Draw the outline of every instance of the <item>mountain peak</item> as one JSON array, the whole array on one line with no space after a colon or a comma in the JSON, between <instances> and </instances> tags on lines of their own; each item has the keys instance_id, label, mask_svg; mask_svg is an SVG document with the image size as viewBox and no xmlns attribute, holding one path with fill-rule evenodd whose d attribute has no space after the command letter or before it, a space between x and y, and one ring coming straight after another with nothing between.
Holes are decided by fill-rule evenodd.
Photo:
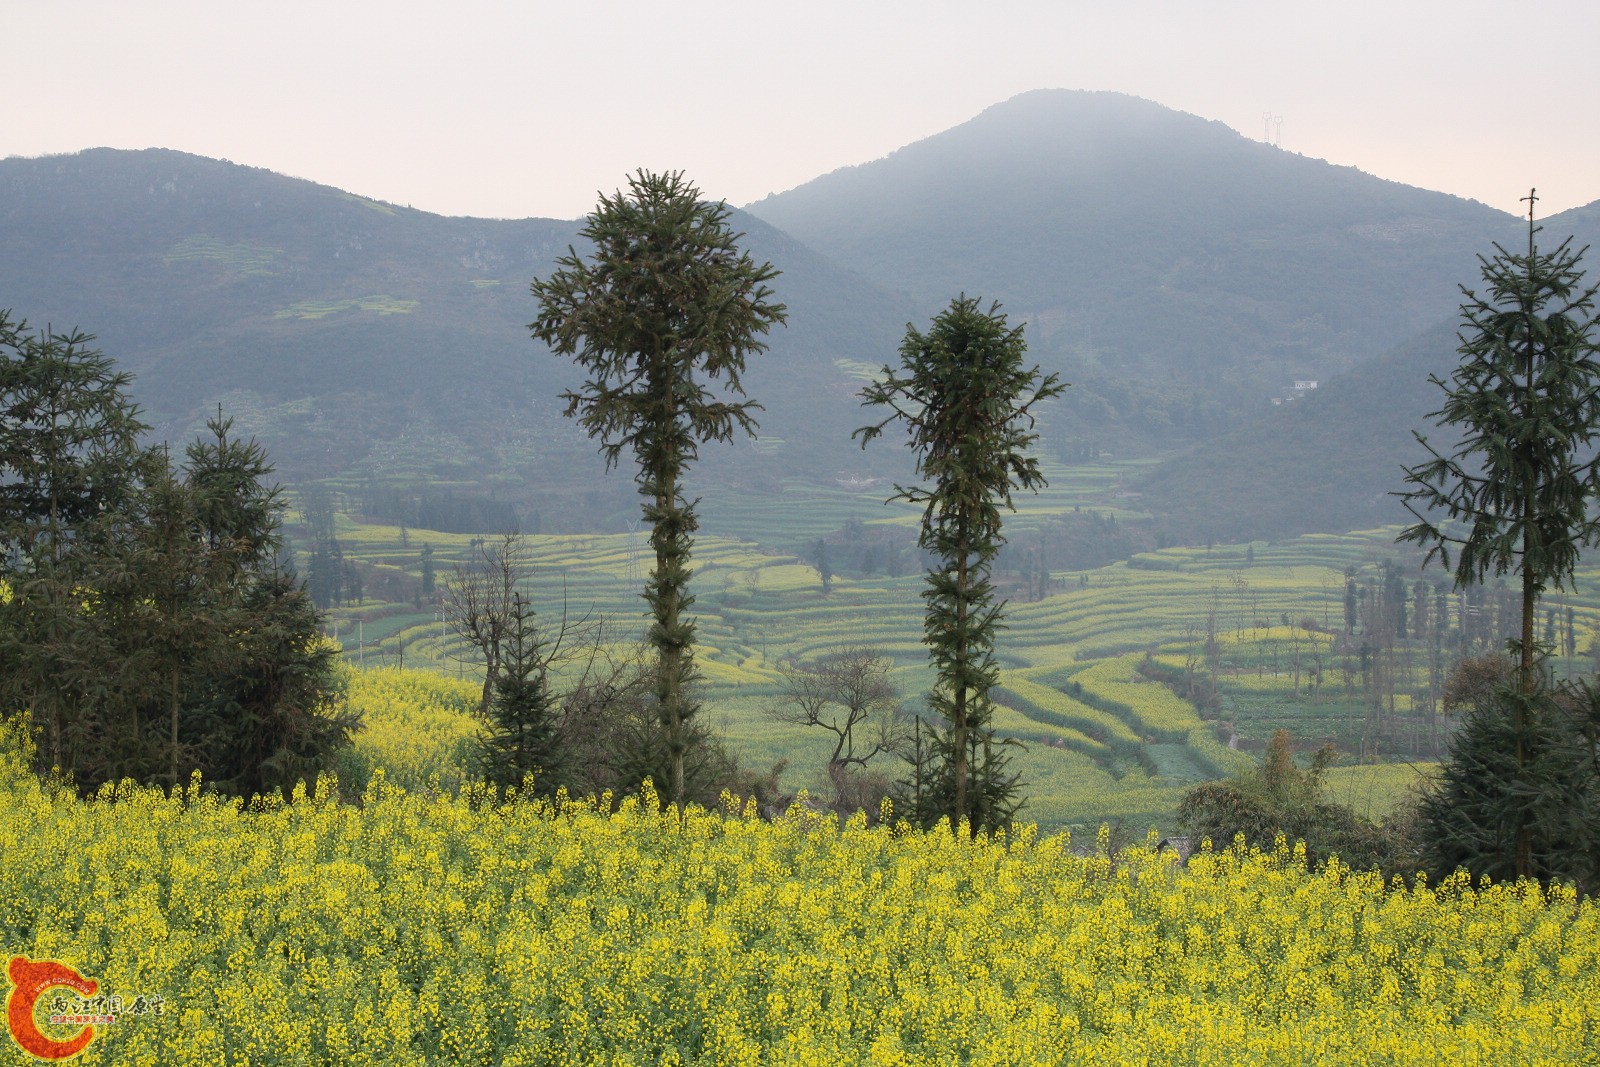
<instances>
[{"instance_id":1,"label":"mountain peak","mask_svg":"<svg viewBox=\"0 0 1600 1067\"><path fill-rule=\"evenodd\" d=\"M986 108L971 120L952 129L951 133L970 128L1022 127L1035 134L1054 137L1110 136L1118 140L1139 139L1156 136L1171 137L1176 133L1204 131L1238 140L1241 136L1225 124L1167 107L1149 99L1115 91L1060 89L1032 89Z\"/></svg>"},{"instance_id":2,"label":"mountain peak","mask_svg":"<svg viewBox=\"0 0 1600 1067\"><path fill-rule=\"evenodd\" d=\"M1174 425L1212 407L1224 409L1268 401L1267 381L1329 378L1437 321L1455 307L1457 281L1474 256L1513 221L1504 213L1448 195L1417 189L1250 140L1223 124L1121 93L1052 89L1021 94L877 161L839 170L747 209L885 287L898 287L933 310L959 291L999 301L1028 328L1028 344L1042 363L1076 383L1067 408L1100 397L1082 412L1098 421L1138 422L1163 405ZM1152 439L1166 432L1166 422L1153 421Z\"/></svg>"}]
</instances>

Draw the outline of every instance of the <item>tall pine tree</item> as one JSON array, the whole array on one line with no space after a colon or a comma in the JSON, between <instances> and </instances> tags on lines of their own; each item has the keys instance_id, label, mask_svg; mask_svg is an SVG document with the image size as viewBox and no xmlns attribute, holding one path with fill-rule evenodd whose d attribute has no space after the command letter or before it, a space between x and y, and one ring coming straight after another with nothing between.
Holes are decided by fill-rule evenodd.
<instances>
[{"instance_id":1,"label":"tall pine tree","mask_svg":"<svg viewBox=\"0 0 1600 1067\"><path fill-rule=\"evenodd\" d=\"M1038 367L1024 368L1022 328L1009 326L997 303L984 312L977 299L961 296L935 318L926 334L908 325L898 368L884 367L880 379L862 390L864 404L889 408L889 416L856 432L864 447L894 422L904 424L925 487L897 487L896 499L924 506L918 544L940 562L927 576L924 635L939 681L930 701L947 728L933 740L944 760L948 782L948 815L956 832L994 828L1010 817L1018 784L989 728L998 669L992 649L1004 613L989 576L1002 543L1002 508L1013 509L1013 489L1035 490L1046 483L1029 449L1037 438L1031 409L1065 389L1055 375L1041 376Z\"/></svg>"},{"instance_id":2,"label":"tall pine tree","mask_svg":"<svg viewBox=\"0 0 1600 1067\"><path fill-rule=\"evenodd\" d=\"M786 316L767 285L779 272L739 250L726 205L707 203L680 172L640 173L629 179L629 192L604 196L580 233L595 249L587 261L570 248L554 275L531 284L541 310L530 330L556 354L574 359L590 376L582 389L564 394L567 410L600 445L609 469L631 450L656 563L643 593L653 618L648 637L657 654L656 697L671 756L669 796L681 809L685 801L685 758L696 733L690 726L698 708L690 693L695 678L689 561L698 519L682 490L683 476L704 440L730 441L737 432L754 433L756 403L744 398L742 379L746 356L766 349L761 337Z\"/></svg>"},{"instance_id":3,"label":"tall pine tree","mask_svg":"<svg viewBox=\"0 0 1600 1067\"><path fill-rule=\"evenodd\" d=\"M1489 710L1475 711L1456 747L1462 759L1484 747L1505 746L1505 759L1482 763L1497 777L1474 788L1499 797L1487 808L1463 794L1452 800L1451 772L1446 771L1431 822L1435 834L1456 838L1459 848L1444 848L1441 855L1459 855L1476 874L1505 869L1522 878L1540 875L1537 804L1551 718L1559 713L1538 670L1541 651L1534 638L1538 597L1548 588L1568 585L1582 548L1600 543L1600 515L1590 508L1600 489L1600 460L1594 448L1600 425L1600 347L1595 340L1597 287L1584 285L1580 257L1565 240L1552 252L1540 252L1530 192L1527 250L1516 254L1497 245L1494 259L1480 258L1484 294L1464 288L1459 350L1464 359L1449 381L1430 378L1445 394L1444 406L1429 416L1460 438L1452 450L1441 453L1421 433L1415 436L1432 458L1406 471L1409 488L1399 494L1417 519L1399 538L1428 547L1428 557L1454 569L1456 588L1481 586L1490 575L1515 574L1520 584L1520 627L1510 645L1516 677L1493 706L1505 722L1492 723Z\"/></svg>"}]
</instances>

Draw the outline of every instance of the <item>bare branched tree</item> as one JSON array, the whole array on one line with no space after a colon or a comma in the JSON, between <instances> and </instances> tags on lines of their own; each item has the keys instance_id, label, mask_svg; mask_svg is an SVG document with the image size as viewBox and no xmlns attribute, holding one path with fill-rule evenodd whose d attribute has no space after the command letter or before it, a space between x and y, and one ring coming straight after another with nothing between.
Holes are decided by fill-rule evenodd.
<instances>
[{"instance_id":1,"label":"bare branched tree","mask_svg":"<svg viewBox=\"0 0 1600 1067\"><path fill-rule=\"evenodd\" d=\"M658 663L648 644L630 644L602 640L588 644L579 662L566 670L567 687L562 699L560 727L568 752L567 784L574 795L612 793L614 800L637 790L646 779L654 783L662 803L672 803L672 798L659 792L664 783L671 783L676 763L668 727L660 721L656 697ZM776 777L782 772L781 764L764 776L742 772L733 756L704 723L692 722L687 757L682 763L686 801L714 807L723 788L764 800L777 791Z\"/></svg>"},{"instance_id":2,"label":"bare branched tree","mask_svg":"<svg viewBox=\"0 0 1600 1067\"><path fill-rule=\"evenodd\" d=\"M902 709L899 692L889 677L893 662L881 649L848 647L811 661L782 665L782 695L767 713L775 721L827 730L834 735L834 746L828 762L830 778L849 768L862 768L877 755L896 752L910 736L911 717Z\"/></svg>"},{"instance_id":3,"label":"bare branched tree","mask_svg":"<svg viewBox=\"0 0 1600 1067\"><path fill-rule=\"evenodd\" d=\"M442 585L442 604L446 618L456 634L476 650L486 668L479 710L480 714L487 714L514 625L515 602L519 584L525 580L530 569L526 542L521 534L507 533L496 542L476 541L468 562L454 567Z\"/></svg>"}]
</instances>

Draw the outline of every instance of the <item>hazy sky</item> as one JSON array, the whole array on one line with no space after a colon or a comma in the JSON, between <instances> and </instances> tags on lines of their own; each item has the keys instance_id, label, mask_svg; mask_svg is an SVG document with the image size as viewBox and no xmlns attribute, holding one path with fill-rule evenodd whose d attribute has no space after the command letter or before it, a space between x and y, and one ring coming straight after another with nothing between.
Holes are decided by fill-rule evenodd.
<instances>
[{"instance_id":1,"label":"hazy sky","mask_svg":"<svg viewBox=\"0 0 1600 1067\"><path fill-rule=\"evenodd\" d=\"M0 111L0 156L69 152L95 146L171 148L246 163L443 214L578 218L636 168L682 169L708 194L740 205L948 128L1017 93L1041 87L1119 90L1228 124L1252 139L1265 136L1264 113L1279 116L1282 148L1515 211L1530 185L1538 185L1545 214L1600 199L1600 5L1593 0L1257 2L1253 0L1068 0L978 4L895 0L760 2L601 0L421 3L416 0L277 0L245 4L202 0L0 0L6 44Z\"/></svg>"}]
</instances>

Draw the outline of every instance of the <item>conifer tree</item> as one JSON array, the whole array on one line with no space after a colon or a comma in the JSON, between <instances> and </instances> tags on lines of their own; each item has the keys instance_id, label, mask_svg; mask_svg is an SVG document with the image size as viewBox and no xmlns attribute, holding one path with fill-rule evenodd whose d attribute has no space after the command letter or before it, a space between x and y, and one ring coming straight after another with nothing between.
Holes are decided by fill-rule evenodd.
<instances>
[{"instance_id":1,"label":"conifer tree","mask_svg":"<svg viewBox=\"0 0 1600 1067\"><path fill-rule=\"evenodd\" d=\"M1028 449L1035 441L1033 406L1064 391L1055 374L1041 377L1038 366L1025 370L1022 328L1009 326L997 303L981 311L978 299L962 295L934 319L926 335L908 325L898 369L885 366L879 379L862 391L864 405L888 407L890 415L855 432L864 446L896 421L905 425L925 487L896 486L896 499L924 506L918 544L940 561L927 575L924 639L940 681L930 700L947 729L935 742L947 764L948 814L956 831L990 829L1009 819L1008 804L995 792L1014 796L1019 784L1008 772L988 725L993 713L990 692L999 675L992 649L1004 612L990 581L991 568L1002 544L1001 507L1013 509L1012 489L1035 490L1046 483ZM974 769L982 769L990 785L973 782Z\"/></svg>"},{"instance_id":2,"label":"conifer tree","mask_svg":"<svg viewBox=\"0 0 1600 1067\"><path fill-rule=\"evenodd\" d=\"M1432 458L1406 470L1406 482L1413 487L1398 494L1417 520L1398 539L1422 545L1448 569L1454 552L1456 587L1483 583L1488 575L1516 574L1521 583L1521 627L1514 648L1523 689L1532 691L1537 650L1533 634L1537 600L1547 587L1567 584L1583 547L1600 544L1600 514L1590 515L1588 505L1600 492L1600 461L1592 447L1600 430L1600 349L1594 337L1596 286L1585 286L1579 264L1583 253L1564 241L1552 252L1538 251L1531 193L1527 253L1512 253L1497 245L1495 259L1479 258L1486 291L1482 296L1464 287L1459 351L1464 359L1448 383L1433 375L1430 380L1447 394L1443 406L1428 417L1462 435L1459 444L1446 456L1419 433L1413 434Z\"/></svg>"},{"instance_id":3,"label":"conifer tree","mask_svg":"<svg viewBox=\"0 0 1600 1067\"><path fill-rule=\"evenodd\" d=\"M94 336L80 332L30 331L25 321L12 320L10 312L0 308L0 564L9 573L41 572L46 564L63 562L71 553L87 523L121 504L138 482L143 468L139 437L147 429L126 393L132 376L116 370L112 359L90 345Z\"/></svg>"},{"instance_id":4,"label":"conifer tree","mask_svg":"<svg viewBox=\"0 0 1600 1067\"><path fill-rule=\"evenodd\" d=\"M1533 691L1525 692L1515 680L1516 671L1500 662L1503 676L1480 687L1466 706L1464 720L1452 739L1450 754L1421 796L1418 813L1425 835L1424 852L1433 877L1440 879L1461 868L1480 878L1504 881L1520 878L1570 881L1589 894L1600 891L1600 815L1595 808L1600 789L1597 737L1600 732L1600 692L1586 686L1568 694L1552 690L1538 677Z\"/></svg>"},{"instance_id":5,"label":"conifer tree","mask_svg":"<svg viewBox=\"0 0 1600 1067\"><path fill-rule=\"evenodd\" d=\"M96 736L85 709L98 690L116 682L86 668L86 613L81 589L117 514L128 509L153 458L138 443L146 428L126 391L131 378L91 344L93 337L80 331L30 330L27 323L0 309L0 577L10 588L0 629L0 706L0 712L29 707L43 732L38 754L45 766L72 766L79 743Z\"/></svg>"},{"instance_id":6,"label":"conifer tree","mask_svg":"<svg viewBox=\"0 0 1600 1067\"><path fill-rule=\"evenodd\" d=\"M1547 588L1568 586L1582 548L1600 544L1600 516L1589 509L1600 490L1600 461L1594 447L1600 427L1600 348L1595 341L1597 287L1585 286L1579 265L1583 253L1564 241L1551 253L1537 249L1533 193L1529 196L1527 251L1515 254L1498 245L1493 260L1480 257L1484 295L1465 288L1459 351L1464 358L1448 384L1436 376L1430 379L1446 393L1444 405L1429 416L1461 437L1448 455L1415 434L1432 459L1405 471L1410 489L1398 493L1417 520L1399 538L1421 544L1448 569L1455 554L1455 587L1481 586L1490 574L1520 578L1520 628L1508 647L1516 662L1513 683L1503 686L1493 706L1505 720L1503 731L1482 720L1489 712L1476 710L1461 741L1460 759L1476 759L1470 749L1505 745L1505 759L1482 762L1480 768L1500 776L1477 794L1499 798L1499 804L1449 803L1453 766L1448 764L1430 824L1436 836L1453 836L1474 873L1507 870L1522 878L1540 875L1538 803L1552 717L1561 712L1545 691L1534 634L1538 598Z\"/></svg>"},{"instance_id":7,"label":"conifer tree","mask_svg":"<svg viewBox=\"0 0 1600 1067\"><path fill-rule=\"evenodd\" d=\"M485 779L505 789L520 786L526 776L533 775L536 793L552 795L561 779L566 757L559 729L559 700L552 692L549 679L551 640L540 632L535 612L519 592L513 596L499 671L488 710L489 725L480 733L478 756Z\"/></svg>"},{"instance_id":8,"label":"conifer tree","mask_svg":"<svg viewBox=\"0 0 1600 1067\"><path fill-rule=\"evenodd\" d=\"M39 771L58 767L86 791L124 777L176 787L194 770L219 787L245 793L288 787L315 773L356 724L333 708L337 688L315 610L295 581L277 572L280 501L265 480L272 470L258 444L236 440L219 412L206 438L192 446L180 471L164 450L140 446L137 413L124 394L129 381L83 334L30 333L0 312L0 572L12 594L0 600L0 715L31 708L44 732Z\"/></svg>"},{"instance_id":9,"label":"conifer tree","mask_svg":"<svg viewBox=\"0 0 1600 1067\"><path fill-rule=\"evenodd\" d=\"M812 561L818 574L822 595L826 596L831 592L833 573L826 540L819 537L813 544L811 556Z\"/></svg>"},{"instance_id":10,"label":"conifer tree","mask_svg":"<svg viewBox=\"0 0 1600 1067\"><path fill-rule=\"evenodd\" d=\"M739 250L726 204L701 202L699 191L678 172L654 174L642 170L629 179L629 192L604 196L580 233L594 248L587 260L571 248L550 277L531 283L541 310L530 331L556 354L574 359L590 376L581 389L563 394L567 410L600 445L609 469L631 450L656 563L643 592L653 618L648 637L657 654L655 694L671 757L670 799L681 809L686 797L684 767L697 706L689 694L695 677L689 562L698 516L681 489L684 475L703 441L730 441L737 432L754 433L756 404L746 398L742 382L746 356L766 349L761 337L786 316L767 285L779 272ZM710 388L720 382L722 398Z\"/></svg>"}]
</instances>

